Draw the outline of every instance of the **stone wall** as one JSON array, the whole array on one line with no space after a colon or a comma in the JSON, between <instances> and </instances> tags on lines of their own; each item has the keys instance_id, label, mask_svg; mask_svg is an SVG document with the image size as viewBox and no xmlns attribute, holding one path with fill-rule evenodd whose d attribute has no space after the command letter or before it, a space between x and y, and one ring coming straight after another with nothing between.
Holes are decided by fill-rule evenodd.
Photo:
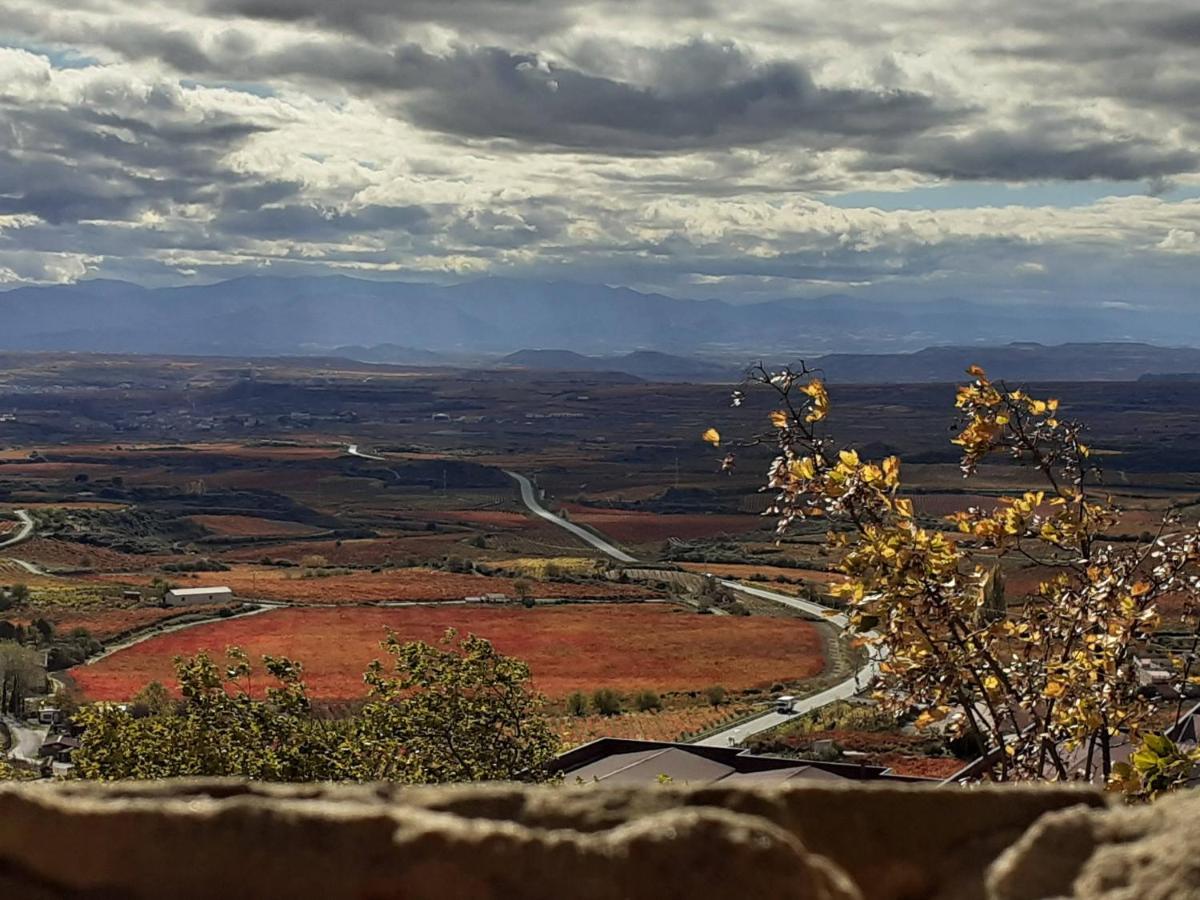
<instances>
[{"instance_id":1,"label":"stone wall","mask_svg":"<svg viewBox=\"0 0 1200 900\"><path fill-rule=\"evenodd\" d=\"M0 785L0 898L337 898L682 898L887 898L1032 900L1060 896L1131 898L1197 896L1200 839L1186 825L1200 810L1200 801L1174 797L1146 811L1108 808L1102 794L1066 788L945 788L820 785L767 790L666 787L639 790L493 785L434 788L383 786L288 786L211 780L152 783Z\"/></svg>"}]
</instances>

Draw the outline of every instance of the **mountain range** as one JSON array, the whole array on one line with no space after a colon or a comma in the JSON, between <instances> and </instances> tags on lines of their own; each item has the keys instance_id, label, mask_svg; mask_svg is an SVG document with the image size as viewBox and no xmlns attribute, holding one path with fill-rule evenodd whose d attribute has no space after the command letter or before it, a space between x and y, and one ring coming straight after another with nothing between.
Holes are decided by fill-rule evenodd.
<instances>
[{"instance_id":1,"label":"mountain range","mask_svg":"<svg viewBox=\"0 0 1200 900\"><path fill-rule=\"evenodd\" d=\"M839 295L738 304L717 300L680 299L611 286L489 278L455 285L374 281L337 277L248 277L207 285L149 288L119 281L91 280L65 285L19 287L0 293L0 350L50 350L217 355L329 354L348 347L356 358L425 364L474 356L497 356L532 347L568 349L577 353L608 355L650 350L722 360L754 358L757 354L910 351L933 345L997 345L1015 341L1138 341L1200 345L1200 317L1184 313L1153 315L1123 307L1003 306L953 298L901 304Z\"/></svg>"}]
</instances>

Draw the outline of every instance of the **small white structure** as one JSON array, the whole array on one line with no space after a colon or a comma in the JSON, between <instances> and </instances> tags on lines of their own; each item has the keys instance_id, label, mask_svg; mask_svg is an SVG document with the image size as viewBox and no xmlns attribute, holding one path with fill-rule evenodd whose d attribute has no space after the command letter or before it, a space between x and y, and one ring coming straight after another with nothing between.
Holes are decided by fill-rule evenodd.
<instances>
[{"instance_id":1,"label":"small white structure","mask_svg":"<svg viewBox=\"0 0 1200 900\"><path fill-rule=\"evenodd\" d=\"M195 588L181 588L171 589L167 591L163 601L165 606L177 606L210 604L233 601L234 597L232 590L227 587L199 587Z\"/></svg>"},{"instance_id":2,"label":"small white structure","mask_svg":"<svg viewBox=\"0 0 1200 900\"><path fill-rule=\"evenodd\" d=\"M774 712L786 714L794 712L797 698L791 695L784 695L776 698L774 702Z\"/></svg>"}]
</instances>

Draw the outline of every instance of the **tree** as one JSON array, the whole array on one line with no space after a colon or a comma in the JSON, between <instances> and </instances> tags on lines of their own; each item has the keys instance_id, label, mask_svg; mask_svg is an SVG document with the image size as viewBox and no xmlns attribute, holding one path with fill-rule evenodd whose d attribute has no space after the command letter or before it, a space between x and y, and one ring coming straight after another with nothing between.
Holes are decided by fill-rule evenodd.
<instances>
[{"instance_id":1,"label":"tree","mask_svg":"<svg viewBox=\"0 0 1200 900\"><path fill-rule=\"evenodd\" d=\"M175 711L175 701L165 686L160 681L152 681L144 687L132 698L131 706L135 714L139 713L152 716L165 715Z\"/></svg>"},{"instance_id":2,"label":"tree","mask_svg":"<svg viewBox=\"0 0 1200 900\"><path fill-rule=\"evenodd\" d=\"M33 693L42 693L46 685L46 673L42 663L42 654L36 650L11 641L0 641L0 712L5 712L15 715L21 715L25 697Z\"/></svg>"},{"instance_id":3,"label":"tree","mask_svg":"<svg viewBox=\"0 0 1200 900\"><path fill-rule=\"evenodd\" d=\"M357 777L426 783L524 778L536 778L558 750L559 742L543 716L545 699L530 688L530 671L525 662L498 654L490 642L472 635L460 639L453 629L447 631L439 647L420 642L401 643L393 634L383 643L391 658L390 668L375 660L365 676L371 695L352 727L351 740L365 748Z\"/></svg>"},{"instance_id":4,"label":"tree","mask_svg":"<svg viewBox=\"0 0 1200 900\"><path fill-rule=\"evenodd\" d=\"M568 696L566 704L568 713L573 716L580 717L586 716L588 707L587 699L583 693L576 691Z\"/></svg>"},{"instance_id":5,"label":"tree","mask_svg":"<svg viewBox=\"0 0 1200 900\"><path fill-rule=\"evenodd\" d=\"M223 669L206 653L174 660L181 701L170 701L161 686L148 685L134 702L147 708L129 711L108 703L83 707L74 718L85 730L74 759L76 775L90 779L155 778L189 776L235 776L274 781L356 781L385 779L413 783L499 779L541 779L559 744L541 713L543 700L529 688L529 670L524 663L497 653L489 642L448 632L441 646L399 642L393 635L384 644L392 660L388 667L376 660L364 677L371 690L359 715L343 722L313 715L300 664L282 657L263 657L268 678L264 699L255 699L255 672L245 652L229 648Z\"/></svg>"},{"instance_id":6,"label":"tree","mask_svg":"<svg viewBox=\"0 0 1200 900\"><path fill-rule=\"evenodd\" d=\"M717 685L707 688L704 692L705 698L710 705L717 708L725 702L727 694L726 689L722 686Z\"/></svg>"},{"instance_id":7,"label":"tree","mask_svg":"<svg viewBox=\"0 0 1200 900\"><path fill-rule=\"evenodd\" d=\"M532 594L533 586L527 579L516 579L513 583L513 589L516 596L527 607L531 609L534 605Z\"/></svg>"},{"instance_id":8,"label":"tree","mask_svg":"<svg viewBox=\"0 0 1200 900\"><path fill-rule=\"evenodd\" d=\"M802 367L774 372L759 369L751 380L773 391L778 408L769 415L779 452L768 470L767 485L776 494L771 509L781 536L802 520L824 521L847 581L835 590L847 603L853 629L878 665L876 698L897 717L915 713L920 728L939 723L951 737L967 735L993 756L997 779L1129 779L1137 775L1115 767L1111 752L1117 739L1153 743L1167 762L1146 765L1161 790L1164 772L1178 773L1170 748L1153 739L1156 716L1168 710L1138 682L1138 664L1159 622L1161 600L1176 597L1190 640L1174 657L1179 712L1185 683L1195 683L1200 637L1200 532L1167 515L1151 541L1114 544L1103 537L1121 513L1096 487L1097 470L1081 424L1060 417L1058 400L1035 398L971 367L971 381L957 390L958 434L964 476L972 476L982 461L1000 455L1030 468L1045 488L1002 499L994 509L970 508L950 517L960 537L947 537L944 527L927 527L901 492L900 461L894 455L876 463L861 459L855 450L836 446L823 428L831 406L825 384ZM1036 564L1052 572L1030 596L997 598L996 567L1008 555Z\"/></svg>"}]
</instances>

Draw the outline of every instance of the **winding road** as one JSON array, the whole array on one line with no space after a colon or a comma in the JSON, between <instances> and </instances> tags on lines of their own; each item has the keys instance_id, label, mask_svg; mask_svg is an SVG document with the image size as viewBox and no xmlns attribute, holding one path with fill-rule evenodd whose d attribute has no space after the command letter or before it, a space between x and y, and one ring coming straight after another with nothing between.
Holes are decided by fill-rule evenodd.
<instances>
[{"instance_id":1,"label":"winding road","mask_svg":"<svg viewBox=\"0 0 1200 900\"><path fill-rule=\"evenodd\" d=\"M5 714L2 719L13 739L13 744L8 754L10 758L35 763L39 761L38 751L46 739L49 730L47 726L32 727L16 718Z\"/></svg>"},{"instance_id":2,"label":"winding road","mask_svg":"<svg viewBox=\"0 0 1200 900\"><path fill-rule=\"evenodd\" d=\"M877 661L869 661L850 677L823 691L797 701L791 712L785 713L770 711L716 732L697 742L701 746L725 747L738 744L752 736L834 702L852 697L868 684L877 671ZM570 532L595 548L619 561L629 563L638 562L635 558L589 531L559 517L542 506L529 479L515 472L506 470L507 474L519 483L522 500L530 512ZM720 584L732 590L790 607L843 631L849 626L847 617L824 606L789 595L721 578Z\"/></svg>"},{"instance_id":3,"label":"winding road","mask_svg":"<svg viewBox=\"0 0 1200 900\"><path fill-rule=\"evenodd\" d=\"M568 531L598 550L619 561L629 563L637 562L636 558L588 530L557 515L543 507L530 480L526 477L513 471L505 470L506 474L516 480L520 488L522 500L532 513Z\"/></svg>"},{"instance_id":4,"label":"winding road","mask_svg":"<svg viewBox=\"0 0 1200 900\"><path fill-rule=\"evenodd\" d=\"M0 542L0 550L17 545L27 540L32 536L34 528L34 521L28 512L23 509L17 509L13 511L20 524L19 528L13 536L1 541Z\"/></svg>"}]
</instances>

